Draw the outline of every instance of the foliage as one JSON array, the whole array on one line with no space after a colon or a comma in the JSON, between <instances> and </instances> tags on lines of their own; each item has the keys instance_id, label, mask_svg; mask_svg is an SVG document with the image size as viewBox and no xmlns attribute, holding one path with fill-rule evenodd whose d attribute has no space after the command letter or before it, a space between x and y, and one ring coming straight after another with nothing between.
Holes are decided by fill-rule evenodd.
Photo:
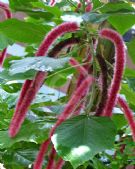
<instances>
[{"instance_id":1,"label":"foliage","mask_svg":"<svg viewBox=\"0 0 135 169\"><path fill-rule=\"evenodd\" d=\"M94 116L102 94L102 81L101 77L102 71L99 63L97 59L97 54L101 54L106 62L108 75L107 80L108 87L111 82L114 70L114 57L115 53L113 44L107 40L99 38L99 30L106 27L114 29L122 36L135 24L135 7L134 2L127 0L117 0L113 2L108 2L100 0L92 0L93 8L92 12L85 12L86 4L84 0L80 0L82 7L77 9L77 2L72 0L64 0L57 3L53 6L49 6L49 1L35 0L9 0L9 6L12 12L23 12L26 16L24 20L21 20L13 18L0 22L0 51L13 44L18 43L25 47L25 53L23 57L11 55L5 59L0 75L0 163L4 164L4 168L19 169L31 168L36 158L40 146L45 140L49 138L49 134L52 127L72 96L76 88L81 73L75 69L82 65L95 80L84 98L83 98L75 105L75 109L69 118L59 125L51 139L57 153L55 160L57 161L61 156L66 162L61 169L110 169L125 168L130 165L135 165L135 144L132 139L132 134L127 121L124 116L123 112L117 103L113 110L113 114L112 118L106 117ZM30 106L25 120L19 132L15 138L9 138L8 130L22 86L25 80L35 79L37 71L48 72L48 75ZM75 32L68 33L58 38L54 44L49 48L49 52L53 50L57 44L70 38L79 38L78 42L67 46L59 52L57 56L51 56L37 57L34 56L40 44L46 35L54 28L65 21L75 21L80 23L80 29ZM131 65L127 64L124 73L120 91L121 96L126 99L129 106L135 113L135 71ZM135 53L134 49L135 43L134 35L130 41L125 43L128 55L133 65L135 62ZM47 166L50 150L52 145L50 144L43 162L43 167ZM75 58L80 65L73 66L68 63L71 57ZM97 48L95 51L93 42L96 38L98 41ZM89 55L89 49L92 56L92 60L86 60ZM73 114L78 110L79 114Z\"/></svg>"}]
</instances>

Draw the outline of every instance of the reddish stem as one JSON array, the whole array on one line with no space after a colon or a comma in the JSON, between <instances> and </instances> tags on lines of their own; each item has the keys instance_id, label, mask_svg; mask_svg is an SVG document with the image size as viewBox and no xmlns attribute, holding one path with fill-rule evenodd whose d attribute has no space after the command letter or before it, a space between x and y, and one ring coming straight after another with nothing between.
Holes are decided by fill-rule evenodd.
<instances>
[{"instance_id":1,"label":"reddish stem","mask_svg":"<svg viewBox=\"0 0 135 169\"><path fill-rule=\"evenodd\" d=\"M135 122L132 110L131 110L126 102L123 98L119 97L118 98L118 103L121 107L124 112L126 119L127 119L132 132L132 136L134 141L135 141Z\"/></svg>"},{"instance_id":2,"label":"reddish stem","mask_svg":"<svg viewBox=\"0 0 135 169\"><path fill-rule=\"evenodd\" d=\"M48 147L50 143L50 139L49 139L45 141L41 146L38 154L36 159L34 163L33 169L41 169L42 168L42 164L44 159L44 155L47 151Z\"/></svg>"},{"instance_id":3,"label":"reddish stem","mask_svg":"<svg viewBox=\"0 0 135 169\"><path fill-rule=\"evenodd\" d=\"M0 9L1 7L4 11L4 12L6 19L8 19L12 18L12 14L10 10L8 5L2 2L0 2ZM2 52L0 58L0 66L2 69L4 61L7 55L7 48L5 48Z\"/></svg>"},{"instance_id":4,"label":"reddish stem","mask_svg":"<svg viewBox=\"0 0 135 169\"><path fill-rule=\"evenodd\" d=\"M47 166L46 169L54 169L55 163L54 159L55 159L56 152L54 148L53 146L49 157L49 161Z\"/></svg>"},{"instance_id":5,"label":"reddish stem","mask_svg":"<svg viewBox=\"0 0 135 169\"><path fill-rule=\"evenodd\" d=\"M60 158L57 163L55 167L55 169L61 169L65 162L62 158Z\"/></svg>"},{"instance_id":6,"label":"reddish stem","mask_svg":"<svg viewBox=\"0 0 135 169\"><path fill-rule=\"evenodd\" d=\"M109 29L104 29L100 31L100 37L105 38L109 40L114 43L115 47L115 58L114 73L111 85L109 90L109 94L106 106L103 113L101 114L104 116L112 116L112 112L113 108L115 105L117 97L117 93L119 92L121 82L124 69L125 65L125 52L126 54L124 47L124 43L122 38L116 31Z\"/></svg>"}]
</instances>

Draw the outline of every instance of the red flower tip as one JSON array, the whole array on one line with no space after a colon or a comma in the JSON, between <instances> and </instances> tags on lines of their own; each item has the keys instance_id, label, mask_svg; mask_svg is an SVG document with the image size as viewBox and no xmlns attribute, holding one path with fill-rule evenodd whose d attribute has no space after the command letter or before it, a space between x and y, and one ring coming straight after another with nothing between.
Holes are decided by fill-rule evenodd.
<instances>
[{"instance_id":1,"label":"red flower tip","mask_svg":"<svg viewBox=\"0 0 135 169\"><path fill-rule=\"evenodd\" d=\"M12 14L10 10L8 5L2 2L0 2L0 9L1 7L4 11L4 12L6 19L8 19L12 18ZM3 63L6 57L7 53L7 49L5 48L2 52L0 58L0 67L3 67Z\"/></svg>"},{"instance_id":2,"label":"red flower tip","mask_svg":"<svg viewBox=\"0 0 135 169\"><path fill-rule=\"evenodd\" d=\"M51 0L50 2L50 6L54 6L56 3L56 1L55 0Z\"/></svg>"},{"instance_id":3,"label":"red flower tip","mask_svg":"<svg viewBox=\"0 0 135 169\"><path fill-rule=\"evenodd\" d=\"M135 122L132 110L131 110L126 102L123 98L119 97L118 98L118 104L120 105L124 112L126 118L128 122L132 132L132 136L134 141L135 141Z\"/></svg>"},{"instance_id":4,"label":"red flower tip","mask_svg":"<svg viewBox=\"0 0 135 169\"><path fill-rule=\"evenodd\" d=\"M122 38L116 31L109 29L104 29L99 32L100 37L103 38L107 39L114 43L115 47L115 58L114 73L111 85L109 89L109 93L107 103L103 113L102 114L102 115L107 116L111 116L112 114L112 110L116 103L117 95L119 91L121 82L124 69L125 66L126 54L124 46L124 43Z\"/></svg>"},{"instance_id":5,"label":"red flower tip","mask_svg":"<svg viewBox=\"0 0 135 169\"><path fill-rule=\"evenodd\" d=\"M5 15L7 19L12 18L12 14L10 10L8 5L2 2L0 2L0 8L2 8L4 10L5 14Z\"/></svg>"},{"instance_id":6,"label":"red flower tip","mask_svg":"<svg viewBox=\"0 0 135 169\"><path fill-rule=\"evenodd\" d=\"M93 4L92 3L88 3L85 9L85 12L91 12L93 8Z\"/></svg>"}]
</instances>

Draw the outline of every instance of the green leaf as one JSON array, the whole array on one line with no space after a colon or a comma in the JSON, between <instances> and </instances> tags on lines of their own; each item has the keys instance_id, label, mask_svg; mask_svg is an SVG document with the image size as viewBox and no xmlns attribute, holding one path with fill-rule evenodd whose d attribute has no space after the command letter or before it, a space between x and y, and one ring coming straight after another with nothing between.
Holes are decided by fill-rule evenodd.
<instances>
[{"instance_id":1,"label":"green leaf","mask_svg":"<svg viewBox=\"0 0 135 169\"><path fill-rule=\"evenodd\" d=\"M8 148L15 144L16 143L21 141L32 142L42 143L44 140L48 138L48 134L49 130L51 127L53 123L53 121L42 120L38 120L32 123L30 122L28 122L24 124L23 125L20 131L16 137L14 138L10 138L8 134L8 131L0 131L0 149L7 148Z\"/></svg>"},{"instance_id":2,"label":"green leaf","mask_svg":"<svg viewBox=\"0 0 135 169\"><path fill-rule=\"evenodd\" d=\"M0 80L3 81L4 84L6 81L15 80L20 80L33 79L34 75L35 77L36 71L30 70L31 71L27 71L23 73L18 73L14 75L11 76L11 75L8 70L3 70L0 74Z\"/></svg>"},{"instance_id":3,"label":"green leaf","mask_svg":"<svg viewBox=\"0 0 135 169\"><path fill-rule=\"evenodd\" d=\"M124 73L124 77L129 78L135 78L135 70L127 68L126 68Z\"/></svg>"},{"instance_id":4,"label":"green leaf","mask_svg":"<svg viewBox=\"0 0 135 169\"><path fill-rule=\"evenodd\" d=\"M135 38L133 39L128 43L127 44L128 49L128 53L131 58L134 64L135 62L135 48L134 50L135 44Z\"/></svg>"},{"instance_id":5,"label":"green leaf","mask_svg":"<svg viewBox=\"0 0 135 169\"><path fill-rule=\"evenodd\" d=\"M27 167L32 164L35 159L37 154L39 150L39 149L38 145L34 143L21 142L14 145L15 146L9 147L11 148L6 150L8 151L4 151L2 155L2 159L5 167L11 169L13 166L13 169L14 169L14 165L18 165L18 168L17 169L20 167L22 167L22 169L24 169L24 167Z\"/></svg>"},{"instance_id":6,"label":"green leaf","mask_svg":"<svg viewBox=\"0 0 135 169\"><path fill-rule=\"evenodd\" d=\"M0 50L1 50L5 49L8 45L12 45L13 43L14 42L10 39L6 37L8 36L6 36L2 33L0 31Z\"/></svg>"},{"instance_id":7,"label":"green leaf","mask_svg":"<svg viewBox=\"0 0 135 169\"><path fill-rule=\"evenodd\" d=\"M120 93L125 95L127 100L128 100L129 103L135 105L135 93L131 90L127 84L122 84L121 90Z\"/></svg>"},{"instance_id":8,"label":"green leaf","mask_svg":"<svg viewBox=\"0 0 135 169\"><path fill-rule=\"evenodd\" d=\"M49 12L58 17L60 17L62 14L61 10L56 6L48 6L44 4L46 3L40 2L35 2L31 4L33 5L33 7L41 8L48 12Z\"/></svg>"},{"instance_id":9,"label":"green leaf","mask_svg":"<svg viewBox=\"0 0 135 169\"><path fill-rule=\"evenodd\" d=\"M9 38L15 41L27 43L38 43L42 41L44 37L48 30L47 30L45 26L38 25L36 24L30 23L23 21L15 19L10 19L0 23L0 32Z\"/></svg>"},{"instance_id":10,"label":"green leaf","mask_svg":"<svg viewBox=\"0 0 135 169\"><path fill-rule=\"evenodd\" d=\"M101 6L102 4L100 0L92 0L92 1L94 8L95 9Z\"/></svg>"},{"instance_id":11,"label":"green leaf","mask_svg":"<svg viewBox=\"0 0 135 169\"><path fill-rule=\"evenodd\" d=\"M75 117L64 122L57 128L55 133L52 137L52 141L57 152L65 161L70 161L74 168L75 168L87 161L91 159L98 153L107 149L109 149L113 147L116 131L116 129L113 123L110 118L104 117L90 117L82 115L81 116Z\"/></svg>"},{"instance_id":12,"label":"green leaf","mask_svg":"<svg viewBox=\"0 0 135 169\"><path fill-rule=\"evenodd\" d=\"M127 78L127 82L130 88L135 92L135 78Z\"/></svg>"},{"instance_id":13,"label":"green leaf","mask_svg":"<svg viewBox=\"0 0 135 169\"><path fill-rule=\"evenodd\" d=\"M121 14L116 14L109 17L108 21L113 25L111 26L114 26L119 33L123 35L127 31L135 24L135 14L133 13L134 14L130 13L132 14L127 14L121 13L123 14L119 13ZM125 23L126 20L126 25Z\"/></svg>"},{"instance_id":14,"label":"green leaf","mask_svg":"<svg viewBox=\"0 0 135 169\"><path fill-rule=\"evenodd\" d=\"M115 114L112 116L112 121L113 119L114 123L118 130L122 128L122 127L127 125L127 121L124 116L123 114Z\"/></svg>"},{"instance_id":15,"label":"green leaf","mask_svg":"<svg viewBox=\"0 0 135 169\"><path fill-rule=\"evenodd\" d=\"M19 73L23 73L31 70L42 71L53 71L57 69L59 69L65 66L66 63L68 63L70 58L69 57L57 59L46 57L29 57L25 58L21 60L15 60L10 62L12 63L9 70L9 71L11 75L14 75Z\"/></svg>"},{"instance_id":16,"label":"green leaf","mask_svg":"<svg viewBox=\"0 0 135 169\"><path fill-rule=\"evenodd\" d=\"M92 23L100 23L108 19L109 15L107 14L101 14L95 13L89 12L91 13L87 13L82 16L82 17L85 22Z\"/></svg>"},{"instance_id":17,"label":"green leaf","mask_svg":"<svg viewBox=\"0 0 135 169\"><path fill-rule=\"evenodd\" d=\"M122 12L135 11L133 7L128 3L126 2L121 1L119 2L111 2L106 4L100 8L100 11L103 13L107 13L118 12Z\"/></svg>"}]
</instances>

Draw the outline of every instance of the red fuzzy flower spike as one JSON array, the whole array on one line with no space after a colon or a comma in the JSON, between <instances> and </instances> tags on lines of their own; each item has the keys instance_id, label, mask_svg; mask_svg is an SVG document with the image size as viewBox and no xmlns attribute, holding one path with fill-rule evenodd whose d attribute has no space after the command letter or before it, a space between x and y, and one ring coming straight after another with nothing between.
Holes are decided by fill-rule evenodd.
<instances>
[{"instance_id":1,"label":"red fuzzy flower spike","mask_svg":"<svg viewBox=\"0 0 135 169\"><path fill-rule=\"evenodd\" d=\"M90 2L89 2L86 7L85 10L85 12L91 12L93 8L93 4Z\"/></svg>"},{"instance_id":2,"label":"red fuzzy flower spike","mask_svg":"<svg viewBox=\"0 0 135 169\"><path fill-rule=\"evenodd\" d=\"M50 154L50 155L48 164L46 168L47 169L54 169L55 163L54 159L55 159L56 152L53 146Z\"/></svg>"},{"instance_id":3,"label":"red fuzzy flower spike","mask_svg":"<svg viewBox=\"0 0 135 169\"><path fill-rule=\"evenodd\" d=\"M55 0L51 0L50 2L50 6L54 6L56 4Z\"/></svg>"},{"instance_id":4,"label":"red fuzzy flower spike","mask_svg":"<svg viewBox=\"0 0 135 169\"><path fill-rule=\"evenodd\" d=\"M115 31L110 29L104 29L99 32L101 38L105 38L109 40L114 43L115 47L115 58L114 73L111 85L109 90L109 94L106 106L103 113L101 114L104 116L112 116L112 112L113 108L115 105L117 97L117 95L119 91L121 82L124 69L125 65L125 53L124 43L121 36Z\"/></svg>"},{"instance_id":5,"label":"red fuzzy flower spike","mask_svg":"<svg viewBox=\"0 0 135 169\"><path fill-rule=\"evenodd\" d=\"M65 161L61 158L60 158L57 163L55 167L55 169L62 169L63 164L64 166Z\"/></svg>"},{"instance_id":6,"label":"red fuzzy flower spike","mask_svg":"<svg viewBox=\"0 0 135 169\"><path fill-rule=\"evenodd\" d=\"M12 18L12 14L10 10L8 5L2 2L0 2L0 8L2 8L3 9L5 13L5 17L8 19Z\"/></svg>"},{"instance_id":7,"label":"red fuzzy flower spike","mask_svg":"<svg viewBox=\"0 0 135 169\"><path fill-rule=\"evenodd\" d=\"M127 119L132 132L132 136L134 141L135 141L135 122L134 118L133 113L124 99L120 97L118 97L118 103L121 107L124 112L126 119Z\"/></svg>"},{"instance_id":8,"label":"red fuzzy flower spike","mask_svg":"<svg viewBox=\"0 0 135 169\"><path fill-rule=\"evenodd\" d=\"M45 72L38 72L36 76L34 81L31 84L25 95L24 99L22 101L20 108L18 109L18 113L15 113L13 117L10 125L9 132L10 137L14 137L18 132L24 120L29 107L32 101L34 100L35 96L37 93L39 89L43 83L44 82Z\"/></svg>"},{"instance_id":9,"label":"red fuzzy flower spike","mask_svg":"<svg viewBox=\"0 0 135 169\"><path fill-rule=\"evenodd\" d=\"M12 14L10 10L8 5L2 2L0 2L0 9L1 7L4 11L4 12L6 19L8 19L12 18ZM7 53L7 48L5 48L2 52L0 58L0 67L3 67L3 63L6 57Z\"/></svg>"},{"instance_id":10,"label":"red fuzzy flower spike","mask_svg":"<svg viewBox=\"0 0 135 169\"><path fill-rule=\"evenodd\" d=\"M42 168L42 164L44 159L44 155L47 151L48 147L50 143L50 139L47 140L41 145L40 150L38 154L35 162L34 165L33 169L41 169Z\"/></svg>"},{"instance_id":11,"label":"red fuzzy flower spike","mask_svg":"<svg viewBox=\"0 0 135 169\"><path fill-rule=\"evenodd\" d=\"M43 82L47 73L43 72L38 72L34 80L30 81L26 80L26 81L23 86L22 89L15 112L10 125L9 132L10 137L14 137L18 132L26 116L26 114L31 103L35 97ZM78 24L75 22L67 22L58 26L51 31L45 38L41 44L36 54L36 56L42 56L46 55L49 49L49 48L52 44L57 38L65 33L75 31L79 29Z\"/></svg>"},{"instance_id":12,"label":"red fuzzy flower spike","mask_svg":"<svg viewBox=\"0 0 135 169\"><path fill-rule=\"evenodd\" d=\"M75 22L66 22L56 27L51 31L49 33L45 38L41 44L38 51L37 50L36 56L45 56L47 53L49 48L56 39L60 36L61 36L66 33L71 32L77 31L79 29L79 25Z\"/></svg>"},{"instance_id":13,"label":"red fuzzy flower spike","mask_svg":"<svg viewBox=\"0 0 135 169\"><path fill-rule=\"evenodd\" d=\"M67 104L64 110L59 116L57 121L54 126L51 130L50 132L50 136L52 136L56 128L64 121L72 114L77 105L77 104L84 95L89 88L90 86L93 82L93 78L90 76L89 76L85 79L84 79L82 83L76 90L73 94L71 98Z\"/></svg>"}]
</instances>

